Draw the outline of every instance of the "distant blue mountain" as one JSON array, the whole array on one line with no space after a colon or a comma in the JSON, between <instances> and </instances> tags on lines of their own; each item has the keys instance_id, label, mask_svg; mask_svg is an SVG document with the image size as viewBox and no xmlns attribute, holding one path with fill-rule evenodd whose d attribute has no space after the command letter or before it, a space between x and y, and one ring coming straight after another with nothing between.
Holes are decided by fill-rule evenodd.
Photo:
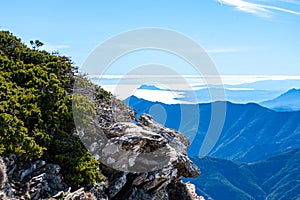
<instances>
[{"instance_id":1,"label":"distant blue mountain","mask_svg":"<svg viewBox=\"0 0 300 200\"><path fill-rule=\"evenodd\" d=\"M226 88L234 87L235 88L251 88L254 90L269 90L286 91L292 88L300 88L300 80L298 79L287 79L283 80L268 80L258 81L250 83L246 83L237 85L225 85Z\"/></svg>"},{"instance_id":2,"label":"distant blue mountain","mask_svg":"<svg viewBox=\"0 0 300 200\"><path fill-rule=\"evenodd\" d=\"M166 126L180 131L193 141L188 151L189 156L195 156L199 155L199 151L211 121L211 109L212 105L220 104L226 104L227 108L225 123L220 137L215 146L209 154L211 156L245 162L251 162L266 159L271 156L293 149L300 148L300 112L276 112L253 103L245 104L235 104L228 102L219 102L203 104L183 104L169 105L158 102L150 102L133 96L125 101L129 106L136 110L138 114L145 113L150 113L160 123ZM159 108L153 113L153 108ZM196 117L199 112L200 120ZM160 117L165 114L165 118Z\"/></svg>"},{"instance_id":3,"label":"distant blue mountain","mask_svg":"<svg viewBox=\"0 0 300 200\"><path fill-rule=\"evenodd\" d=\"M300 110L300 89L292 89L272 100L261 102L260 105L270 108L277 111L296 111Z\"/></svg>"},{"instance_id":4,"label":"distant blue mountain","mask_svg":"<svg viewBox=\"0 0 300 200\"><path fill-rule=\"evenodd\" d=\"M154 85L142 85L137 89L155 90L159 90L170 91L169 89L162 89Z\"/></svg>"},{"instance_id":5,"label":"distant blue mountain","mask_svg":"<svg viewBox=\"0 0 300 200\"><path fill-rule=\"evenodd\" d=\"M213 87L207 88L203 88L196 90L179 90L161 89L154 85L141 85L138 89L150 90L165 91L173 91L181 94L182 97L175 99L183 102L200 103L208 103L214 101L228 101L236 103L247 103L251 102L258 103L263 101L270 100L270 98L274 98L280 95L285 90L272 90L258 89L244 88L240 87L240 85L224 86L224 88ZM220 96L221 92L225 95ZM218 94L215 97L214 94Z\"/></svg>"},{"instance_id":6,"label":"distant blue mountain","mask_svg":"<svg viewBox=\"0 0 300 200\"><path fill-rule=\"evenodd\" d=\"M224 100L236 103L250 103L248 102L259 103L268 101L277 97L284 92L293 88L300 88L300 80L291 80L288 79L284 80L267 80L248 83L238 84L232 85L226 84L223 86L226 97L226 99L212 99L211 92L214 92L215 89L214 86L210 87L210 91L205 84L193 86L195 90L191 91L185 90L175 90L181 93L182 97L178 99L186 102L190 102L207 103L218 100ZM154 85L143 85L138 89L158 90L165 91L169 91L171 90L158 88ZM202 89L197 89L198 86ZM285 108L283 111L287 111ZM292 108L291 110L296 110Z\"/></svg>"},{"instance_id":7,"label":"distant blue mountain","mask_svg":"<svg viewBox=\"0 0 300 200\"><path fill-rule=\"evenodd\" d=\"M291 151L275 156L265 160L247 164L218 158L206 157L201 159L197 157L192 157L193 162L201 168L201 174L197 179L186 179L195 185L197 194L204 196L206 199L227 200L237 199L241 200L245 199L262 200L268 199L269 200L300 199L300 150L296 149Z\"/></svg>"},{"instance_id":8,"label":"distant blue mountain","mask_svg":"<svg viewBox=\"0 0 300 200\"><path fill-rule=\"evenodd\" d=\"M233 89L224 89L224 93L225 95L222 100L221 98L213 99L213 92L214 92L221 89L209 88L211 89L206 88L202 89L193 91L181 91L183 97L177 99L187 102L210 103L208 102L224 100L236 103L247 103L252 102L257 103L263 101L268 100L273 97L274 98L281 94L282 92L283 91L273 90L246 90L237 88L237 90ZM197 100L194 99L197 98Z\"/></svg>"}]
</instances>

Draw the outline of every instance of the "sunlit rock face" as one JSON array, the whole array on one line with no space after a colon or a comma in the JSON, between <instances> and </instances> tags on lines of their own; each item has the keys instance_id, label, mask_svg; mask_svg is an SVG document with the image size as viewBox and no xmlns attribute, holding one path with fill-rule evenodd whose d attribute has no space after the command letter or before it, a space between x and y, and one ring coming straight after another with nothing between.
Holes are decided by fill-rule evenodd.
<instances>
[{"instance_id":1,"label":"sunlit rock face","mask_svg":"<svg viewBox=\"0 0 300 200\"><path fill-rule=\"evenodd\" d=\"M172 129L167 128L155 122L150 115L143 114L137 119L134 112L117 99L112 98L105 102L101 102L98 107L97 116L92 119L80 132L82 141L89 150L101 163L100 169L103 175L107 177L108 183L108 196L113 199L173 199L176 195L176 199L196 199L195 195L181 180L182 177L196 177L200 175L200 170L188 157L186 153L187 149L190 145L188 139L180 133ZM176 190L183 190L182 194L172 195Z\"/></svg>"},{"instance_id":2,"label":"sunlit rock face","mask_svg":"<svg viewBox=\"0 0 300 200\"><path fill-rule=\"evenodd\" d=\"M102 119L92 122L89 127L85 129L86 133L91 130L95 132L87 134L95 136L92 141L90 150L94 156L98 158L101 163L101 172L108 178L109 186L108 185L109 197L116 199L175 199L192 199L200 198L193 191L191 186L187 187L181 180L182 177L196 177L200 175L200 170L187 156L186 151L189 146L189 142L187 138L180 133L172 129L167 128L155 122L150 115L143 114L133 123L134 116L131 115L132 111L128 109L125 105L118 103L113 105L109 104L100 106L98 112ZM179 194L177 191L175 196L175 190L184 191ZM110 124L104 122L103 119L110 121ZM115 115L123 117L116 118ZM91 127L98 127L96 130Z\"/></svg>"}]
</instances>

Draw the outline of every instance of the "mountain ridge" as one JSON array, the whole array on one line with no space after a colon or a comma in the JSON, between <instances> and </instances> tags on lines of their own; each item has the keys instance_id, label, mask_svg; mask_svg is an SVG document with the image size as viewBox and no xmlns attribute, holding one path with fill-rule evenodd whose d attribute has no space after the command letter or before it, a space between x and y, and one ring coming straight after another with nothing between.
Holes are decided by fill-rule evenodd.
<instances>
[{"instance_id":1,"label":"mountain ridge","mask_svg":"<svg viewBox=\"0 0 300 200\"><path fill-rule=\"evenodd\" d=\"M299 111L300 109L300 89L293 88L275 98L271 100L261 102L260 105L267 107L276 111L282 112L289 111Z\"/></svg>"}]
</instances>

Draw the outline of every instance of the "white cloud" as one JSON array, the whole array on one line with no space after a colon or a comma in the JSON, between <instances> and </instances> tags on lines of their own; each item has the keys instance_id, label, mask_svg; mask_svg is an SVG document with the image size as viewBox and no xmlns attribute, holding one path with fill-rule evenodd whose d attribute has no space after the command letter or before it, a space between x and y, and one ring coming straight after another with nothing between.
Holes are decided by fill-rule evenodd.
<instances>
[{"instance_id":1,"label":"white cloud","mask_svg":"<svg viewBox=\"0 0 300 200\"><path fill-rule=\"evenodd\" d=\"M282 8L274 6L262 5L260 6L264 6L263 7L271 10L275 10L284 12L297 15L300 15L300 12L295 11Z\"/></svg>"},{"instance_id":2,"label":"white cloud","mask_svg":"<svg viewBox=\"0 0 300 200\"><path fill-rule=\"evenodd\" d=\"M300 12L295 11L279 7L275 6L261 4L248 2L249 1L239 0L218 0L219 3L233 6L237 9L241 11L251 13L261 17L271 17L271 15L273 12L274 11L279 11L296 15L300 15ZM286 2L289 0L281 0ZM292 3L294 1L289 1L289 3Z\"/></svg>"}]
</instances>

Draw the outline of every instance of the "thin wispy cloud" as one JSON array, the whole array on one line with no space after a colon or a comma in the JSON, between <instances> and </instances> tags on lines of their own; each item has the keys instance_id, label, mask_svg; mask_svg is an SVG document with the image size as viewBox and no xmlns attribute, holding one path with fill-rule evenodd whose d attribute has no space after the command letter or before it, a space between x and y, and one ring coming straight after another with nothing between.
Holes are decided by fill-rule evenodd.
<instances>
[{"instance_id":1,"label":"thin wispy cloud","mask_svg":"<svg viewBox=\"0 0 300 200\"><path fill-rule=\"evenodd\" d=\"M300 12L276 6L262 4L249 2L250 1L238 0L218 0L219 3L228 5L233 6L237 9L241 11L254 14L260 17L271 17L274 12L274 11L278 11L291 14L298 15L300 16ZM280 0L288 3L297 3L297 2L290 0Z\"/></svg>"}]
</instances>

